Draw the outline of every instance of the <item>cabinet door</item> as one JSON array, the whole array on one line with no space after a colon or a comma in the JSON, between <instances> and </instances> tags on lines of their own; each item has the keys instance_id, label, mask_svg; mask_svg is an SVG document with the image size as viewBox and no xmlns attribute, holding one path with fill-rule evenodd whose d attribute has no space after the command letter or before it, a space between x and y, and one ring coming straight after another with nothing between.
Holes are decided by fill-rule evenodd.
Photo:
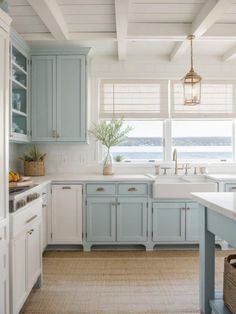
<instances>
[{"instance_id":1,"label":"cabinet door","mask_svg":"<svg viewBox=\"0 0 236 314\"><path fill-rule=\"evenodd\" d=\"M115 241L116 239L116 198L106 198L104 197L100 198L96 198L88 197L87 200L87 241L98 242L108 242Z\"/></svg>"},{"instance_id":2,"label":"cabinet door","mask_svg":"<svg viewBox=\"0 0 236 314\"><path fill-rule=\"evenodd\" d=\"M6 144L8 141L7 125L8 97L8 73L9 69L8 62L9 46L8 35L0 26L0 52L1 50L0 57L0 92L0 187L1 185L0 194L0 221L6 218L7 214L8 208L6 201L6 189L8 188L6 176L7 169L6 156L7 151L6 148Z\"/></svg>"},{"instance_id":3,"label":"cabinet door","mask_svg":"<svg viewBox=\"0 0 236 314\"><path fill-rule=\"evenodd\" d=\"M186 206L186 240L189 241L199 241L199 223L200 225L199 218L199 209L200 205L196 203L187 203Z\"/></svg>"},{"instance_id":4,"label":"cabinet door","mask_svg":"<svg viewBox=\"0 0 236 314\"><path fill-rule=\"evenodd\" d=\"M179 242L185 240L185 203L174 203L170 202L166 203L153 203L153 241L166 242Z\"/></svg>"},{"instance_id":5,"label":"cabinet door","mask_svg":"<svg viewBox=\"0 0 236 314\"><path fill-rule=\"evenodd\" d=\"M32 227L27 233L26 239L27 245L26 243L27 264L27 277L28 291L32 289L32 288L36 282L41 272L41 224L36 224L32 226Z\"/></svg>"},{"instance_id":6,"label":"cabinet door","mask_svg":"<svg viewBox=\"0 0 236 314\"><path fill-rule=\"evenodd\" d=\"M7 282L8 278L7 278L6 274L1 274L0 272L0 314L4 314L8 313L8 301L7 286Z\"/></svg>"},{"instance_id":7,"label":"cabinet door","mask_svg":"<svg viewBox=\"0 0 236 314\"><path fill-rule=\"evenodd\" d=\"M33 56L32 59L32 141L56 141L56 74L56 57L50 56Z\"/></svg>"},{"instance_id":8,"label":"cabinet door","mask_svg":"<svg viewBox=\"0 0 236 314\"><path fill-rule=\"evenodd\" d=\"M143 198L137 198L119 198L117 204L117 241L132 241L134 242L139 241L147 241L147 222L148 206L147 199Z\"/></svg>"},{"instance_id":9,"label":"cabinet door","mask_svg":"<svg viewBox=\"0 0 236 314\"><path fill-rule=\"evenodd\" d=\"M48 210L47 206L48 200L47 202L47 197L43 197L42 208L42 253L46 248L48 243L47 238L48 223L47 222Z\"/></svg>"},{"instance_id":10,"label":"cabinet door","mask_svg":"<svg viewBox=\"0 0 236 314\"><path fill-rule=\"evenodd\" d=\"M8 286L9 288L8 281L9 281L8 274L8 243L6 239L6 227L2 227L4 228L0 228L0 314L7 314L9 310L8 293Z\"/></svg>"},{"instance_id":11,"label":"cabinet door","mask_svg":"<svg viewBox=\"0 0 236 314\"><path fill-rule=\"evenodd\" d=\"M11 250L12 248L11 261L12 265L11 269L12 283L12 287L14 287L11 292L12 296L11 305L13 308L11 312L14 313L18 313L20 310L27 296L27 273L26 250L26 235L24 231L23 233L17 236L12 242Z\"/></svg>"},{"instance_id":12,"label":"cabinet door","mask_svg":"<svg viewBox=\"0 0 236 314\"><path fill-rule=\"evenodd\" d=\"M76 244L82 243L82 185L56 185L52 187L52 242L54 243L67 244L65 243L71 244L75 243Z\"/></svg>"},{"instance_id":13,"label":"cabinet door","mask_svg":"<svg viewBox=\"0 0 236 314\"><path fill-rule=\"evenodd\" d=\"M86 84L85 61L85 56L59 56L57 59L57 123L58 141L77 141L84 142L86 139Z\"/></svg>"}]
</instances>

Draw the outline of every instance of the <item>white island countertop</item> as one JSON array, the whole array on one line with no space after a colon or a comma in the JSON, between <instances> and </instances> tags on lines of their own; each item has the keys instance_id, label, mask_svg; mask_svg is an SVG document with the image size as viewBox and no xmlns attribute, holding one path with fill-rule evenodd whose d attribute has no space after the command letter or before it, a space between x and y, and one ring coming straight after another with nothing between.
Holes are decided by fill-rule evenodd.
<instances>
[{"instance_id":1,"label":"white island countertop","mask_svg":"<svg viewBox=\"0 0 236 314\"><path fill-rule=\"evenodd\" d=\"M205 193L192 193L192 199L197 202L204 206L221 214L231 219L236 220L236 193L230 192L209 192Z\"/></svg>"}]
</instances>

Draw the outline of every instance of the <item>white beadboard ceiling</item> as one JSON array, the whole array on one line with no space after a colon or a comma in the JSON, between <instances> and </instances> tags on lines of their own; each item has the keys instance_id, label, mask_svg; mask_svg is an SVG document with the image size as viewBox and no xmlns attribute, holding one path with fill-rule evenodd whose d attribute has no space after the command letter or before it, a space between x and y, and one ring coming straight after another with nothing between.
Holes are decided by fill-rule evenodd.
<instances>
[{"instance_id":1,"label":"white beadboard ceiling","mask_svg":"<svg viewBox=\"0 0 236 314\"><path fill-rule=\"evenodd\" d=\"M219 56L223 61L236 60L236 1L230 0L9 0L9 12L13 19L13 26L32 46L48 43L48 45L63 44L75 44L83 46L92 46L96 54L117 55L119 60L125 60L127 56L140 55L148 55L165 56L172 61L179 58L189 52L188 35L195 34L195 54Z\"/></svg>"}]
</instances>

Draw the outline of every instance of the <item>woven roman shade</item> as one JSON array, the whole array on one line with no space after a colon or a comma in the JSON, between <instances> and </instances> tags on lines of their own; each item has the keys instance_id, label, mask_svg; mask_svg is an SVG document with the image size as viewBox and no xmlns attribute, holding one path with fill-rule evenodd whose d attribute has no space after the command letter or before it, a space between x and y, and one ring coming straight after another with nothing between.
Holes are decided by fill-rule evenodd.
<instances>
[{"instance_id":1,"label":"woven roman shade","mask_svg":"<svg viewBox=\"0 0 236 314\"><path fill-rule=\"evenodd\" d=\"M174 118L236 118L236 82L230 81L204 81L202 84L201 97L201 101L199 105L193 106L184 106L183 87L180 82L175 82L171 81L171 117Z\"/></svg>"},{"instance_id":2,"label":"woven roman shade","mask_svg":"<svg viewBox=\"0 0 236 314\"><path fill-rule=\"evenodd\" d=\"M105 80L101 80L100 85L100 118L112 118L115 112L115 117L122 117L130 119L141 119L164 118L168 118L168 80L122 80L115 80L107 79Z\"/></svg>"}]
</instances>

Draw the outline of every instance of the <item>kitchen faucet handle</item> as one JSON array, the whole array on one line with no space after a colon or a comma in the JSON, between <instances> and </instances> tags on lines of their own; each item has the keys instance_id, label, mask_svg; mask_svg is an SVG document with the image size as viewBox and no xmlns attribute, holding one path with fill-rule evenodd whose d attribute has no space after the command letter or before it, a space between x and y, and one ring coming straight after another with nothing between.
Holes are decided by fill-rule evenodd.
<instances>
[{"instance_id":1,"label":"kitchen faucet handle","mask_svg":"<svg viewBox=\"0 0 236 314\"><path fill-rule=\"evenodd\" d=\"M160 169L163 169L163 175L166 175L167 174L167 170L172 168L170 167L163 167Z\"/></svg>"},{"instance_id":2,"label":"kitchen faucet handle","mask_svg":"<svg viewBox=\"0 0 236 314\"><path fill-rule=\"evenodd\" d=\"M190 167L188 163L186 163L184 168L185 170L185 175L188 175L188 170L191 169L191 165Z\"/></svg>"}]
</instances>

